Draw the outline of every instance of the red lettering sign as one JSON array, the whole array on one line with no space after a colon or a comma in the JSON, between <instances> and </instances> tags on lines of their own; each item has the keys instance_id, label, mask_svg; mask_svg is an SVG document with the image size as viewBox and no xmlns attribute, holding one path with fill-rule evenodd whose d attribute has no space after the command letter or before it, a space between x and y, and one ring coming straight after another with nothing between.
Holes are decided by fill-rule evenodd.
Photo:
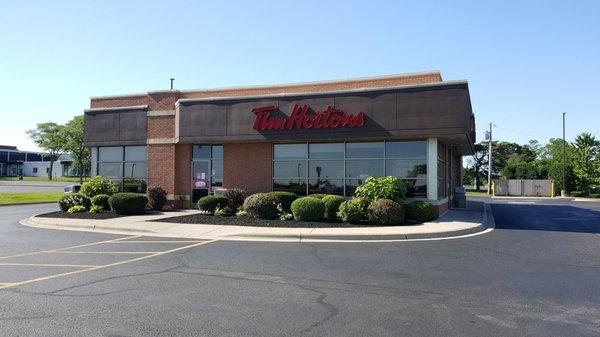
<instances>
[{"instance_id":1,"label":"red lettering sign","mask_svg":"<svg viewBox=\"0 0 600 337\"><path fill-rule=\"evenodd\" d=\"M276 111L278 107L274 105L256 107L251 110L255 115L253 129L258 131L265 130L319 129L334 129L340 127L347 127L356 128L364 126L365 119L365 115L362 111L354 115L350 114L346 114L341 110L328 106L325 111L314 113L309 113L309 105L300 106L295 103L292 107L289 117L275 117L271 116L272 112Z\"/></svg>"}]
</instances>

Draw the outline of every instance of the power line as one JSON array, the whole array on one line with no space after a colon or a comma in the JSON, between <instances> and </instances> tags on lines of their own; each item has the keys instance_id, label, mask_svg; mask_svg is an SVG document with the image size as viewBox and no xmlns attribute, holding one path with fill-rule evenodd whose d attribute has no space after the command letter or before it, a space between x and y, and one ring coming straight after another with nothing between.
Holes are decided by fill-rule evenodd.
<instances>
[{"instance_id":1,"label":"power line","mask_svg":"<svg viewBox=\"0 0 600 337\"><path fill-rule=\"evenodd\" d=\"M500 127L496 125L494 125L496 128L502 130L515 133L532 137L541 138L547 138L540 135L537 135L510 129L504 127Z\"/></svg>"}]
</instances>

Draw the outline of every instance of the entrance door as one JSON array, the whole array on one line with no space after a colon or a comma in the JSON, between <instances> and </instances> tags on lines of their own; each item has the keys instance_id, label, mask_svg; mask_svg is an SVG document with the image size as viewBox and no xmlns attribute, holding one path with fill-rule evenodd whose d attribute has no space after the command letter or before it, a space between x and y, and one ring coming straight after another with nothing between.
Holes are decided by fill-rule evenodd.
<instances>
[{"instance_id":1,"label":"entrance door","mask_svg":"<svg viewBox=\"0 0 600 337\"><path fill-rule=\"evenodd\" d=\"M209 195L210 185L210 160L203 160L201 161L192 161L192 202L195 203L202 197Z\"/></svg>"}]
</instances>

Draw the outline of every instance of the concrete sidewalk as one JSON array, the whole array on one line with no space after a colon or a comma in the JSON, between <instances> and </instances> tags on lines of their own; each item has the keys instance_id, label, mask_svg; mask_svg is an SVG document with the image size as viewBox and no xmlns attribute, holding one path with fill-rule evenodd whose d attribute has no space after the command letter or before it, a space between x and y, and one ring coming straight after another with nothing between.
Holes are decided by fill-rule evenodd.
<instances>
[{"instance_id":1,"label":"concrete sidewalk","mask_svg":"<svg viewBox=\"0 0 600 337\"><path fill-rule=\"evenodd\" d=\"M194 239L253 241L308 242L353 242L419 240L432 239L447 239L480 233L490 230L494 225L489 205L477 202L470 202L467 209L453 209L434 221L417 225L406 226L336 228L281 228L200 224L184 224L149 221L197 213L199 211L189 210L151 215L133 216L102 220L59 219L51 218L32 217L23 220L19 223L27 226L40 228L118 234L153 236Z\"/></svg>"}]
</instances>

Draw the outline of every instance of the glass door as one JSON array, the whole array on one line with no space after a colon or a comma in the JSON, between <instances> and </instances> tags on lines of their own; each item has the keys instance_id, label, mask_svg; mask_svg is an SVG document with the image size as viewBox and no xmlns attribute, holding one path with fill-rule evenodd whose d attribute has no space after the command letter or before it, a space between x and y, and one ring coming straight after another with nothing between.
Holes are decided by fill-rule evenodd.
<instances>
[{"instance_id":1,"label":"glass door","mask_svg":"<svg viewBox=\"0 0 600 337\"><path fill-rule=\"evenodd\" d=\"M195 203L202 197L207 196L211 187L210 160L194 160L192 163L192 202Z\"/></svg>"}]
</instances>

